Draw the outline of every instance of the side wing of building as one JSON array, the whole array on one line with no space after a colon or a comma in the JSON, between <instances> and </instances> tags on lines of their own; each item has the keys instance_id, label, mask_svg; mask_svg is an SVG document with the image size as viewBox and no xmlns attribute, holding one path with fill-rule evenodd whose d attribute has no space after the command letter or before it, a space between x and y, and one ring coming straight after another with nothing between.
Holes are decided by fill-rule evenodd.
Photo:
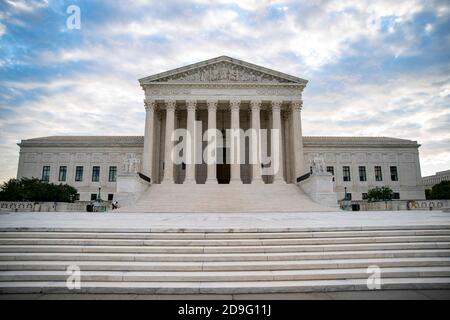
<instances>
[{"instance_id":1,"label":"side wing of building","mask_svg":"<svg viewBox=\"0 0 450 320\"><path fill-rule=\"evenodd\" d=\"M98 190L101 185L102 199L112 198L116 191L116 184L117 174L122 171L125 159L130 155L135 155L138 159L142 158L143 136L111 137L94 136L84 137L64 136L66 137L48 137L25 140L18 144L20 148L20 153L17 177L39 178L54 183L62 183L74 186L79 191L79 200L86 201L93 199Z\"/></svg>"},{"instance_id":2,"label":"side wing of building","mask_svg":"<svg viewBox=\"0 0 450 320\"><path fill-rule=\"evenodd\" d=\"M418 150L419 146L416 141L391 138L345 137L303 137L306 164L316 157L323 157L328 171L334 174L334 189L340 199L344 198L344 187L354 200L362 200L369 189L378 186L390 186L400 200L425 199L424 187L422 183ZM49 137L24 140L20 143L20 154L17 177L34 177L56 183L66 183L75 187L79 191L80 199L84 201L91 200L101 186L104 200L108 194L111 198L116 192L116 176L122 172L125 159L131 154L142 160L143 144L144 137L140 136L120 136L114 137L90 136L88 137Z\"/></svg>"},{"instance_id":3,"label":"side wing of building","mask_svg":"<svg viewBox=\"0 0 450 320\"><path fill-rule=\"evenodd\" d=\"M307 164L315 157L323 157L328 171L334 174L334 189L339 199L343 199L345 187L353 200L363 200L368 190L374 187L388 186L392 188L396 198L402 200L425 199L424 188L422 184L421 173L418 150L420 146L416 141L383 137L304 137L305 164Z\"/></svg>"}]
</instances>

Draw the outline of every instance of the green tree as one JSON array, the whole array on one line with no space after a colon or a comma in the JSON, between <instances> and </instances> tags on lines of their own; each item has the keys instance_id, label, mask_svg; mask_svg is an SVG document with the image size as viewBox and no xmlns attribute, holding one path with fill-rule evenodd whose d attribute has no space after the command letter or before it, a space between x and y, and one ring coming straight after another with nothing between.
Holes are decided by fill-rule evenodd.
<instances>
[{"instance_id":1,"label":"green tree","mask_svg":"<svg viewBox=\"0 0 450 320\"><path fill-rule=\"evenodd\" d=\"M73 187L68 185L48 183L35 178L30 179L26 178L19 179L11 179L3 184L0 188L0 201L19 201L42 202L73 202L78 191Z\"/></svg>"},{"instance_id":2,"label":"green tree","mask_svg":"<svg viewBox=\"0 0 450 320\"><path fill-rule=\"evenodd\" d=\"M443 181L433 186L431 190L427 193L426 194L426 198L430 200L439 200L450 199L450 181Z\"/></svg>"},{"instance_id":3,"label":"green tree","mask_svg":"<svg viewBox=\"0 0 450 320\"><path fill-rule=\"evenodd\" d=\"M369 202L385 201L385 202L389 201L393 199L393 190L389 187L383 186L385 187L376 187L369 190L368 191L367 197Z\"/></svg>"}]
</instances>

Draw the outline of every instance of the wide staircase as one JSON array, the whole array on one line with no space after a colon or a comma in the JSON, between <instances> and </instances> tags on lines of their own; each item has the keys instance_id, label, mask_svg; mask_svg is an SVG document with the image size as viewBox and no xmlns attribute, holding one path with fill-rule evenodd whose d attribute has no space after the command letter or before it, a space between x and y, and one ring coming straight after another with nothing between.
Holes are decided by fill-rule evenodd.
<instances>
[{"instance_id":1,"label":"wide staircase","mask_svg":"<svg viewBox=\"0 0 450 320\"><path fill-rule=\"evenodd\" d=\"M7 228L0 230L0 293L23 293L180 294L231 294L342 291L353 290L368 290L367 280L374 272L373 266L380 267L381 289L450 289L450 226L429 225L425 226L352 228L288 229L171 229L148 232L127 229L103 230L99 229ZM70 275L67 270L76 265L81 271L81 289L70 290L65 283Z\"/></svg>"},{"instance_id":2,"label":"wide staircase","mask_svg":"<svg viewBox=\"0 0 450 320\"><path fill-rule=\"evenodd\" d=\"M331 208L314 202L295 184L194 184L190 185L182 184L153 184L143 193L135 204L131 206L121 208L118 212L195 212L199 213L218 212L299 212L312 211L317 212L334 211L338 210L337 203L335 208Z\"/></svg>"}]
</instances>

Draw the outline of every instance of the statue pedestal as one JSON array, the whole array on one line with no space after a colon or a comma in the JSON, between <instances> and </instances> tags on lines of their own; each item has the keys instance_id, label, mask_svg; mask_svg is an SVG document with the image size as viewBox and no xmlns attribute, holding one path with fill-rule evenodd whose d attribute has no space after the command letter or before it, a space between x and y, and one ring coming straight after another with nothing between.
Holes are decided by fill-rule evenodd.
<instances>
[{"instance_id":1,"label":"statue pedestal","mask_svg":"<svg viewBox=\"0 0 450 320\"><path fill-rule=\"evenodd\" d=\"M333 184L332 177L331 173L325 172L320 173L314 173L307 179L299 183L300 188L315 202L324 205L334 208L339 208L337 200L337 196L333 189Z\"/></svg>"},{"instance_id":2,"label":"statue pedestal","mask_svg":"<svg viewBox=\"0 0 450 320\"><path fill-rule=\"evenodd\" d=\"M118 175L117 180L117 192L115 196L115 201L119 201L118 202L119 207L123 207L133 205L141 194L146 191L150 184L139 177L137 173L124 173Z\"/></svg>"}]
</instances>

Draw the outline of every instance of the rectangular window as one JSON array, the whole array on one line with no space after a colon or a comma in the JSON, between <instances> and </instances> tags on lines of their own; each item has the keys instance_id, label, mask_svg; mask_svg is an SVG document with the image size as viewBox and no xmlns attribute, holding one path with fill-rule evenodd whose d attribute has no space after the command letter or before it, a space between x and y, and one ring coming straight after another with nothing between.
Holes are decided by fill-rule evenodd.
<instances>
[{"instance_id":1,"label":"rectangular window","mask_svg":"<svg viewBox=\"0 0 450 320\"><path fill-rule=\"evenodd\" d=\"M50 166L43 166L42 175L42 181L47 182L49 182L50 178Z\"/></svg>"},{"instance_id":2,"label":"rectangular window","mask_svg":"<svg viewBox=\"0 0 450 320\"><path fill-rule=\"evenodd\" d=\"M78 201L80 200L80 195L78 192L75 196L75 199L73 200Z\"/></svg>"},{"instance_id":3,"label":"rectangular window","mask_svg":"<svg viewBox=\"0 0 450 320\"><path fill-rule=\"evenodd\" d=\"M97 194L93 193L91 195L91 200L94 201L97 199Z\"/></svg>"},{"instance_id":4,"label":"rectangular window","mask_svg":"<svg viewBox=\"0 0 450 320\"><path fill-rule=\"evenodd\" d=\"M398 181L398 173L397 168L396 166L392 166L390 167L391 181Z\"/></svg>"},{"instance_id":5,"label":"rectangular window","mask_svg":"<svg viewBox=\"0 0 450 320\"><path fill-rule=\"evenodd\" d=\"M351 181L350 168L349 166L343 166L343 181Z\"/></svg>"},{"instance_id":6,"label":"rectangular window","mask_svg":"<svg viewBox=\"0 0 450 320\"><path fill-rule=\"evenodd\" d=\"M378 181L382 181L382 171L381 166L375 166L374 171L375 169L375 180Z\"/></svg>"},{"instance_id":7,"label":"rectangular window","mask_svg":"<svg viewBox=\"0 0 450 320\"><path fill-rule=\"evenodd\" d=\"M75 180L76 182L80 182L83 181L83 166L77 166L76 169L75 176Z\"/></svg>"},{"instance_id":8,"label":"rectangular window","mask_svg":"<svg viewBox=\"0 0 450 320\"><path fill-rule=\"evenodd\" d=\"M347 200L352 200L352 194L351 193L347 193Z\"/></svg>"},{"instance_id":9,"label":"rectangular window","mask_svg":"<svg viewBox=\"0 0 450 320\"><path fill-rule=\"evenodd\" d=\"M116 166L112 166L110 167L109 168L109 182L116 182L117 178L117 168Z\"/></svg>"},{"instance_id":10,"label":"rectangular window","mask_svg":"<svg viewBox=\"0 0 450 320\"><path fill-rule=\"evenodd\" d=\"M359 166L359 177L360 181L367 181L366 171L366 167L364 166Z\"/></svg>"},{"instance_id":11,"label":"rectangular window","mask_svg":"<svg viewBox=\"0 0 450 320\"><path fill-rule=\"evenodd\" d=\"M92 172L92 182L99 182L100 174L100 167L98 166L94 166Z\"/></svg>"},{"instance_id":12,"label":"rectangular window","mask_svg":"<svg viewBox=\"0 0 450 320\"><path fill-rule=\"evenodd\" d=\"M393 199L398 200L400 199L400 194L398 192L394 192L393 195Z\"/></svg>"},{"instance_id":13,"label":"rectangular window","mask_svg":"<svg viewBox=\"0 0 450 320\"><path fill-rule=\"evenodd\" d=\"M327 166L326 169L326 171L330 173L334 176L334 167L332 166Z\"/></svg>"},{"instance_id":14,"label":"rectangular window","mask_svg":"<svg viewBox=\"0 0 450 320\"><path fill-rule=\"evenodd\" d=\"M108 194L108 201L112 201L114 197L114 194Z\"/></svg>"},{"instance_id":15,"label":"rectangular window","mask_svg":"<svg viewBox=\"0 0 450 320\"><path fill-rule=\"evenodd\" d=\"M61 182L65 182L66 180L67 170L67 166L60 166L59 171L59 176L58 180Z\"/></svg>"},{"instance_id":16,"label":"rectangular window","mask_svg":"<svg viewBox=\"0 0 450 320\"><path fill-rule=\"evenodd\" d=\"M362 193L362 198L363 200L367 200L368 198L368 194L366 193Z\"/></svg>"}]
</instances>

